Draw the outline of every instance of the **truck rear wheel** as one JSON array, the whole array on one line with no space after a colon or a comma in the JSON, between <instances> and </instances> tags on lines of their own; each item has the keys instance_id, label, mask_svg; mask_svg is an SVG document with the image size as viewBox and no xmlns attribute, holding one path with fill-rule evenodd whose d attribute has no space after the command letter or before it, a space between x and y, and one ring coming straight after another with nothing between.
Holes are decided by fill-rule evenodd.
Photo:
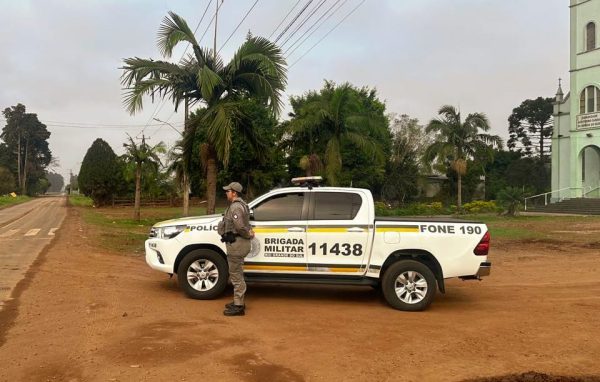
<instances>
[{"instance_id":1,"label":"truck rear wheel","mask_svg":"<svg viewBox=\"0 0 600 382\"><path fill-rule=\"evenodd\" d=\"M431 303L434 297L436 290L436 279L432 271L425 264L412 260L401 260L391 265L386 271L382 280L382 288L383 294L387 302L395 309L406 311L420 311L426 309Z\"/></svg>"},{"instance_id":2,"label":"truck rear wheel","mask_svg":"<svg viewBox=\"0 0 600 382\"><path fill-rule=\"evenodd\" d=\"M186 255L179 265L177 272L178 282L179 286L183 289L187 296L196 299L213 299L221 295L226 287L228 278L228 268L226 260L218 254L212 251L204 249L199 249L190 252Z\"/></svg>"}]
</instances>

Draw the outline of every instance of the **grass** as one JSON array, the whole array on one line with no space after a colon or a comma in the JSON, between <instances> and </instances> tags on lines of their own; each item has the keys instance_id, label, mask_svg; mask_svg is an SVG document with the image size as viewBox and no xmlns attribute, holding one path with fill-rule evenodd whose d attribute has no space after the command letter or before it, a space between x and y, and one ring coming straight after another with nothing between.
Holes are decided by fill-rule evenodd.
<instances>
[{"instance_id":1,"label":"grass","mask_svg":"<svg viewBox=\"0 0 600 382\"><path fill-rule=\"evenodd\" d=\"M2 208L18 204L23 203L32 199L31 197L27 196L19 196L13 197L9 195L3 195L5 196L0 196L0 208Z\"/></svg>"},{"instance_id":2,"label":"grass","mask_svg":"<svg viewBox=\"0 0 600 382\"><path fill-rule=\"evenodd\" d=\"M149 230L156 222L182 217L182 207L141 207L141 219L138 221L132 218L134 208L108 207L97 208L92 206L91 199L81 196L76 197L70 197L69 203L79 210L84 221L91 229L99 248L112 252L125 255L140 256L144 254L144 243L148 236ZM201 216L205 214L205 207L190 207L190 216ZM217 213L223 212L224 208L217 208Z\"/></svg>"},{"instance_id":3,"label":"grass","mask_svg":"<svg viewBox=\"0 0 600 382\"><path fill-rule=\"evenodd\" d=\"M519 216L513 217L501 216L494 214L481 214L479 215L460 215L461 219L482 221L487 224L493 238L501 239L509 241L514 241L531 239L553 241L563 241L567 242L578 241L587 242L591 240L595 240L595 235L585 235L585 231L600 229L600 216L558 216L554 215L534 216Z\"/></svg>"},{"instance_id":4,"label":"grass","mask_svg":"<svg viewBox=\"0 0 600 382\"><path fill-rule=\"evenodd\" d=\"M81 195L69 195L68 198L69 204L73 206L84 207L91 207L93 204L92 199L88 197Z\"/></svg>"}]
</instances>

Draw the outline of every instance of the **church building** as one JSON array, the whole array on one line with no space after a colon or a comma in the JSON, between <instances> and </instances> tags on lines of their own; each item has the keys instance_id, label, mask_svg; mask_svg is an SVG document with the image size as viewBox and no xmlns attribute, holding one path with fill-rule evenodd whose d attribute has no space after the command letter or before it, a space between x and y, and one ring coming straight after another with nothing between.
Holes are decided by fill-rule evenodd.
<instances>
[{"instance_id":1,"label":"church building","mask_svg":"<svg viewBox=\"0 0 600 382\"><path fill-rule=\"evenodd\" d=\"M600 198L600 35L600 0L570 0L570 90L565 97L559 82L554 108L554 127L552 139L552 190L551 201L555 202L570 198Z\"/></svg>"}]
</instances>

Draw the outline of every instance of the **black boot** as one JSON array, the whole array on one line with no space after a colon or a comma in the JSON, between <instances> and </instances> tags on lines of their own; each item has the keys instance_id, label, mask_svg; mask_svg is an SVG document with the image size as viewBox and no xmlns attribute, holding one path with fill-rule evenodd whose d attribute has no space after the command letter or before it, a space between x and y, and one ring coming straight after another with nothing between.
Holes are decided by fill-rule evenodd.
<instances>
[{"instance_id":1,"label":"black boot","mask_svg":"<svg viewBox=\"0 0 600 382\"><path fill-rule=\"evenodd\" d=\"M225 304L225 308L228 309L233 308L231 307L235 306L235 303L234 302L230 302L230 303ZM245 308L245 304L241 305Z\"/></svg>"},{"instance_id":2,"label":"black boot","mask_svg":"<svg viewBox=\"0 0 600 382\"><path fill-rule=\"evenodd\" d=\"M223 313L226 316L241 316L245 315L245 306L243 305L231 305L233 306L227 308Z\"/></svg>"}]
</instances>

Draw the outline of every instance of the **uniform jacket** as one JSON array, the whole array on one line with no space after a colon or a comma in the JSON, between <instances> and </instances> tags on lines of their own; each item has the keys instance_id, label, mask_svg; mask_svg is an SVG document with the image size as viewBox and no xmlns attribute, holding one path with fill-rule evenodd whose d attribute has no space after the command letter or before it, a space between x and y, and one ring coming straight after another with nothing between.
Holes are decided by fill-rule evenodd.
<instances>
[{"instance_id":1,"label":"uniform jacket","mask_svg":"<svg viewBox=\"0 0 600 382\"><path fill-rule=\"evenodd\" d=\"M251 244L251 226L249 220L249 208L243 199L239 198L234 199L223 215L223 219L218 228L218 233L221 235L226 232L234 232L236 235L236 241L233 243L226 243L227 253L229 255L245 256L250 252Z\"/></svg>"}]
</instances>

